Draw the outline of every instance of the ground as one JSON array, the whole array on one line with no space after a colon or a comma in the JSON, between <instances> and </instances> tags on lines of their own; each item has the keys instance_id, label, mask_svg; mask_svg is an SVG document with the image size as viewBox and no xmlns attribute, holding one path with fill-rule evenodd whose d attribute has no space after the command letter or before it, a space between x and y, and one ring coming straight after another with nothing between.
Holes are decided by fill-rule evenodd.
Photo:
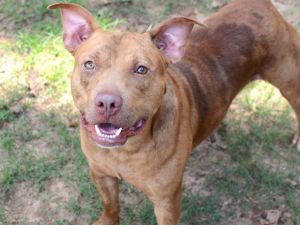
<instances>
[{"instance_id":1,"label":"ground","mask_svg":"<svg viewBox=\"0 0 300 225\"><path fill-rule=\"evenodd\" d=\"M72 68L72 57L64 50L61 38L61 28L58 13L48 12L45 7L54 1L17 0L13 1L0 0L0 170L0 225L33 225L37 224L50 225L80 225L89 224L99 216L102 206L98 195L90 181L87 164L81 152L78 137L78 114L72 103L69 87L69 81ZM257 81L247 86L244 90L234 101L225 119L217 131L193 151L187 166L183 183L184 189L181 220L181 225L300 225L300 153L290 144L296 129L295 115L285 99L281 97L279 91L266 83ZM190 0L182 2L171 0L163 1L153 0L77 1L91 10L104 29L129 29L133 31L142 31L174 14L181 14L202 20L228 2L223 0ZM122 181L120 195L122 203L122 225L142 225L156 224L151 203L131 186ZM273 0L275 5L288 21L300 31L300 0Z\"/></svg>"}]
</instances>

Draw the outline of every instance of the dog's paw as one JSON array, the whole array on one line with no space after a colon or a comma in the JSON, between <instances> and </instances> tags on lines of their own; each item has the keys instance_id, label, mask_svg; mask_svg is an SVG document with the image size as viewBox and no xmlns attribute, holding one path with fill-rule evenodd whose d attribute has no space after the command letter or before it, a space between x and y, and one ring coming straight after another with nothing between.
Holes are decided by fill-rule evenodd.
<instances>
[{"instance_id":1,"label":"dog's paw","mask_svg":"<svg viewBox=\"0 0 300 225\"><path fill-rule=\"evenodd\" d=\"M107 220L103 221L105 220L100 220L96 222L91 225L120 225L118 224L120 223L116 222L109 220L110 221Z\"/></svg>"},{"instance_id":2,"label":"dog's paw","mask_svg":"<svg viewBox=\"0 0 300 225\"><path fill-rule=\"evenodd\" d=\"M93 225L119 225L119 223L118 219L114 218L109 218L105 216L101 216L103 217L99 217L101 218L92 224Z\"/></svg>"},{"instance_id":3,"label":"dog's paw","mask_svg":"<svg viewBox=\"0 0 300 225\"><path fill-rule=\"evenodd\" d=\"M115 223L111 221L99 221L101 220L98 221L93 223L92 225L118 225L118 223Z\"/></svg>"}]
</instances>

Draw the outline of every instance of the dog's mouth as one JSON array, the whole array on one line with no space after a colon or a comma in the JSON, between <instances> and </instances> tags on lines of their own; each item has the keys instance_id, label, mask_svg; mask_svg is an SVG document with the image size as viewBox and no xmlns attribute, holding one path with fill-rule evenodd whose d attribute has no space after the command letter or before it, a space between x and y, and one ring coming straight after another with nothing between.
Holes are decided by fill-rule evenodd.
<instances>
[{"instance_id":1,"label":"dog's mouth","mask_svg":"<svg viewBox=\"0 0 300 225\"><path fill-rule=\"evenodd\" d=\"M141 133L144 127L147 120L148 119L140 119L131 127L121 127L117 125L110 123L105 123L89 124L84 118L82 119L84 125L91 134L91 137L96 144L100 147L105 148L111 148L118 147L124 145L129 137L134 136L135 136Z\"/></svg>"}]
</instances>

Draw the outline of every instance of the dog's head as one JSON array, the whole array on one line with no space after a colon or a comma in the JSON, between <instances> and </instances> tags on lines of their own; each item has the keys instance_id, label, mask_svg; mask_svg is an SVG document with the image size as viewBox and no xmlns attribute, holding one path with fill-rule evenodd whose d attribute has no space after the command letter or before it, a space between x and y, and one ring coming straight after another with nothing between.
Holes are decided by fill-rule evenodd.
<instances>
[{"instance_id":1,"label":"dog's head","mask_svg":"<svg viewBox=\"0 0 300 225\"><path fill-rule=\"evenodd\" d=\"M196 21L181 17L174 18L164 23L151 31L143 33L121 32L113 32L103 31L89 12L81 6L74 4L59 3L49 6L50 9L60 9L61 13L64 32L64 43L67 50L72 53L75 59L75 63L72 78L72 94L76 105L82 116L82 125L89 133L93 141L99 146L106 148L122 146L132 137L140 135L144 132L146 125L150 124L160 106L166 90L166 71L169 64L180 60L184 53L184 44Z\"/></svg>"}]
</instances>

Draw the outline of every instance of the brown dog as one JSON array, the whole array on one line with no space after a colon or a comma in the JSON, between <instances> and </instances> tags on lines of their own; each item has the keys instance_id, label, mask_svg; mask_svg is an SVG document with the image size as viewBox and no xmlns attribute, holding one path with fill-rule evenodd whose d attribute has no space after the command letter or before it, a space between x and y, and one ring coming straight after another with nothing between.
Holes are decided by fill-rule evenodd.
<instances>
[{"instance_id":1,"label":"brown dog","mask_svg":"<svg viewBox=\"0 0 300 225\"><path fill-rule=\"evenodd\" d=\"M154 205L158 225L174 225L178 223L180 211L181 187L182 178L186 161L192 149L210 134L219 124L236 94L249 82L258 76L278 87L293 107L300 123L300 40L295 30L285 21L268 0L236 0L205 21L207 27L201 26L198 22L182 17L171 19L152 31L143 33L119 32L108 32L101 30L89 12L78 5L60 3L52 5L50 9L60 8L64 30L64 41L66 49L75 56L75 64L72 79L72 94L76 105L82 114L81 131L81 142L83 151L88 161L92 178L103 199L104 212L95 225L114 225L119 223L118 181L124 179L146 194ZM295 144L300 148L299 134L295 139Z\"/></svg>"}]
</instances>

